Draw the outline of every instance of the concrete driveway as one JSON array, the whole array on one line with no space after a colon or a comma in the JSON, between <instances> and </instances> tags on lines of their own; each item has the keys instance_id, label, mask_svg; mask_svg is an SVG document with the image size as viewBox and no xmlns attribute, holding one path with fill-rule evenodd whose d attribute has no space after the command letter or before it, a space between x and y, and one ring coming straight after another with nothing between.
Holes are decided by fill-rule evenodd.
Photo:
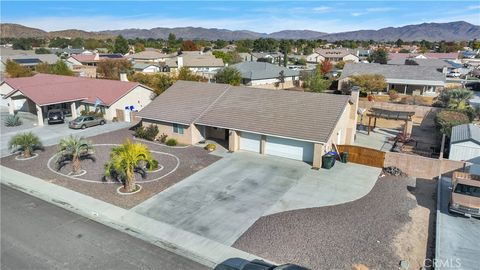
<instances>
[{"instance_id":1,"label":"concrete driveway","mask_svg":"<svg viewBox=\"0 0 480 270\"><path fill-rule=\"evenodd\" d=\"M480 253L480 244L480 219L468 218L458 215L453 215L448 212L448 203L450 200L450 194L451 178L445 177L441 178L438 197L439 203L439 209L437 210L436 239L436 265L435 269L478 269L478 256Z\"/></svg>"},{"instance_id":2,"label":"concrete driveway","mask_svg":"<svg viewBox=\"0 0 480 270\"><path fill-rule=\"evenodd\" d=\"M32 132L37 135L45 146L57 144L60 139L71 134L87 137L93 136L113 131L135 125L134 123L122 122L118 122L114 123L110 122L102 126L91 127L84 130L77 130L69 129L67 123L62 124L38 126L34 125L35 121L27 116L21 116L23 123L21 126L13 127L7 127L3 126L5 117L9 113L1 112L0 119L2 127L0 129L0 157L4 157L9 155L10 151L8 148L8 143L11 138L12 137L20 132Z\"/></svg>"},{"instance_id":3,"label":"concrete driveway","mask_svg":"<svg viewBox=\"0 0 480 270\"><path fill-rule=\"evenodd\" d=\"M379 169L353 164L338 164L330 171L322 170L318 171L312 170L310 165L298 161L244 152L236 152L211 165L144 202L131 210L177 227L217 241L230 246L261 216L277 212L312 207L316 207L352 201L366 195L373 187L378 177Z\"/></svg>"}]
</instances>

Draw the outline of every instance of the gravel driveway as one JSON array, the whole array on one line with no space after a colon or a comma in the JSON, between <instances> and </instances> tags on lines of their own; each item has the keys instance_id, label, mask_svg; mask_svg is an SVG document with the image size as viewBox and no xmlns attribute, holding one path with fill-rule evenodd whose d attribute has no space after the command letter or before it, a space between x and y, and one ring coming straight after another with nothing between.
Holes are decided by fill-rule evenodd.
<instances>
[{"instance_id":1,"label":"gravel driveway","mask_svg":"<svg viewBox=\"0 0 480 270\"><path fill-rule=\"evenodd\" d=\"M233 246L240 249L277 262L293 262L315 269L352 269L353 264L363 264L372 269L398 269L398 263L402 259L396 256L392 244L396 235L403 225L410 221L409 211L417 205L415 199L408 195L407 181L401 178L389 177L379 179L370 193L361 199L349 203L333 206L290 211L263 217L259 220L235 242Z\"/></svg>"}]
</instances>

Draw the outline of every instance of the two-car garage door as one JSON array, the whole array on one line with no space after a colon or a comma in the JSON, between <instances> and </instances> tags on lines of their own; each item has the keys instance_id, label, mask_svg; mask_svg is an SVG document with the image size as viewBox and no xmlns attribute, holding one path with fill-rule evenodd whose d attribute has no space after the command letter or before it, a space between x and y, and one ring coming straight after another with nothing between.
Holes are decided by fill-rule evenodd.
<instances>
[{"instance_id":1,"label":"two-car garage door","mask_svg":"<svg viewBox=\"0 0 480 270\"><path fill-rule=\"evenodd\" d=\"M309 162L313 162L313 143L289 139L287 139L276 137L266 136L265 154L274 156L278 156L287 158ZM240 149L260 153L261 135L250 133L242 132L240 136Z\"/></svg>"}]
</instances>

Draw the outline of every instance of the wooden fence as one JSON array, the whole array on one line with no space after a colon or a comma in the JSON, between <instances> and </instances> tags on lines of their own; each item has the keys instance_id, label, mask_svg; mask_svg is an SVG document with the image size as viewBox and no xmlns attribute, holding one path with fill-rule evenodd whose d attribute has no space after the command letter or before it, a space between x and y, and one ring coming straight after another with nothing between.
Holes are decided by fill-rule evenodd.
<instances>
[{"instance_id":1,"label":"wooden fence","mask_svg":"<svg viewBox=\"0 0 480 270\"><path fill-rule=\"evenodd\" d=\"M351 145L337 145L338 149L341 153L344 152L348 152L348 161L351 162L365 165L375 167L384 168L385 152L378 150L359 146Z\"/></svg>"}]
</instances>

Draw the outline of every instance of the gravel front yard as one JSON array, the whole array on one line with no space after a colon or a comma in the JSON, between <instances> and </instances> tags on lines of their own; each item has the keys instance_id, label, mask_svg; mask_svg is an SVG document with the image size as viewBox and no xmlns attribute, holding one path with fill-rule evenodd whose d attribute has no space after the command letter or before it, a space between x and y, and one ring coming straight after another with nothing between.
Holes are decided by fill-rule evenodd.
<instances>
[{"instance_id":1,"label":"gravel front yard","mask_svg":"<svg viewBox=\"0 0 480 270\"><path fill-rule=\"evenodd\" d=\"M10 156L0 159L1 165L8 167L85 194L127 209L131 208L156 194L180 181L220 159L219 157L210 154L205 150L199 147L173 148L161 145L150 143L144 143L152 150L167 153L178 157L179 163L174 157L160 153L153 153L154 156L164 168L158 172L150 173L147 177L147 181L164 176L164 177L158 180L150 182L142 182L141 178L137 177L138 182L143 186L141 191L135 194L126 196L118 195L115 190L121 185L117 183L102 183L101 178L103 174L103 167L110 154L111 146L97 146L95 155L98 161L94 162L88 160L82 161L82 169L85 169L88 173L78 178L97 181L99 183L92 183L70 178L51 171L47 166L49 160L55 153L57 145L46 147L44 152L38 151L39 157L29 160L21 161L15 160L15 156ZM123 142L128 138L132 139L132 131L124 129L88 138L95 144L119 144ZM59 172L66 174L70 171L68 165ZM52 168L55 169L54 162L50 162Z\"/></svg>"},{"instance_id":2,"label":"gravel front yard","mask_svg":"<svg viewBox=\"0 0 480 270\"><path fill-rule=\"evenodd\" d=\"M419 228L411 225L412 221L416 222L415 217L411 215L412 210L420 206L416 203L422 204L420 200L411 194L407 189L407 181L403 178L399 178L387 176L379 179L370 193L364 197L353 202L334 206L291 211L272 215L260 218L256 223L235 242L233 246L240 249L280 263L285 262L294 262L315 269L352 269L353 265L363 264L370 269L398 269L399 260L403 259L398 254L398 237L405 228ZM406 244L400 243L401 246L410 245L427 246L424 236L422 239L405 239ZM417 196L430 196L434 193L434 185L430 185L428 195L422 193ZM428 217L426 223L418 226L428 227Z\"/></svg>"}]
</instances>

